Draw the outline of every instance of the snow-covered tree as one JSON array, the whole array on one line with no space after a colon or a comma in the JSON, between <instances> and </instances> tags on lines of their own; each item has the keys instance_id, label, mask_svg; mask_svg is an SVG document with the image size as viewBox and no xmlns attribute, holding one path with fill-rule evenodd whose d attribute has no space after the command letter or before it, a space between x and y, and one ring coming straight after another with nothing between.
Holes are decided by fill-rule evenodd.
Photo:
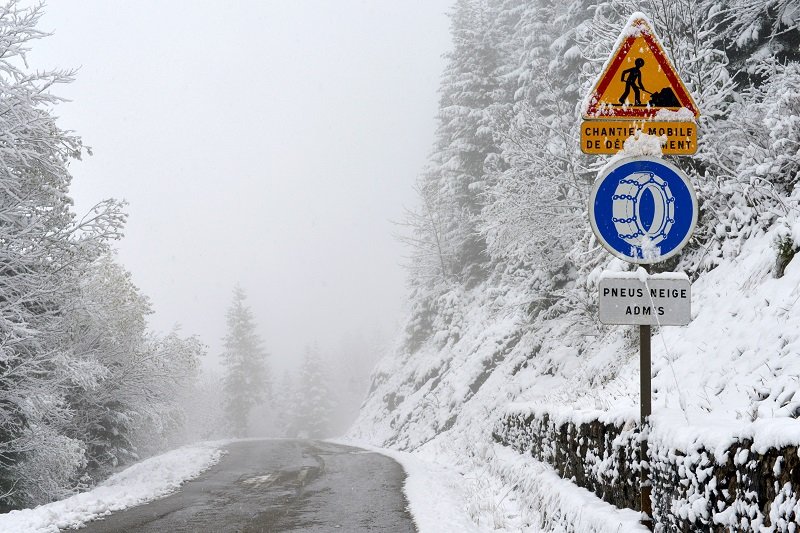
<instances>
[{"instance_id":1,"label":"snow-covered tree","mask_svg":"<svg viewBox=\"0 0 800 533\"><path fill-rule=\"evenodd\" d=\"M276 425L276 432L279 436L286 437L292 437L297 435L297 391L293 377L289 370L285 370L283 375L276 388L274 396L274 407L276 411L275 421Z\"/></svg>"},{"instance_id":2,"label":"snow-covered tree","mask_svg":"<svg viewBox=\"0 0 800 533\"><path fill-rule=\"evenodd\" d=\"M440 280L455 280L469 285L477 282L485 276L488 261L483 240L476 228L476 218L482 209L481 192L484 186L484 163L489 155L498 152L492 134L487 108L500 98L500 83L497 76L498 52L492 31L492 8L487 2L479 0L459 0L454 7L452 30L454 43L442 81L436 145L429 168L420 178L418 186L423 205L409 219L415 240L426 243L419 250L423 265L430 264L431 274L425 282Z\"/></svg>"},{"instance_id":3,"label":"snow-covered tree","mask_svg":"<svg viewBox=\"0 0 800 533\"><path fill-rule=\"evenodd\" d=\"M80 295L67 315L68 335L64 340L85 365L97 365L103 370L89 387L78 374L67 398L73 416L65 434L82 441L86 451L87 472L94 479L100 479L117 466L139 458L142 446L137 441L145 440L150 449L157 448L180 420L180 397L193 383L200 358L206 349L196 338L182 338L176 330L163 338L147 332L146 317L152 312L149 301L132 282L130 274L108 255L96 260L79 283Z\"/></svg>"},{"instance_id":4,"label":"snow-covered tree","mask_svg":"<svg viewBox=\"0 0 800 533\"><path fill-rule=\"evenodd\" d=\"M53 467L52 479L68 479L80 466L79 442L61 434L70 414L64 397L77 381L88 388L104 373L102 367L91 361L82 361L65 341L66 319L78 295L78 282L96 258L107 250L110 240L120 237L124 217L117 202L101 202L87 217L79 221L71 210L72 201L67 193L71 178L67 168L70 159L80 157L84 149L79 138L59 128L50 110L60 100L50 90L73 79L70 71L31 71L24 60L31 42L46 35L35 27L42 13L41 6L23 7L13 0L0 7L0 131L0 330L0 510L58 496L35 479L46 461Z\"/></svg>"},{"instance_id":5,"label":"snow-covered tree","mask_svg":"<svg viewBox=\"0 0 800 533\"><path fill-rule=\"evenodd\" d=\"M64 340L82 360L100 366L103 371L90 386L76 379L68 396L68 402L74 414L67 433L85 443L89 473L101 476L107 470L136 455L129 438L136 423L135 417L139 396L146 395L135 379L127 379L130 371L146 372L145 368L131 364L136 358L135 353L143 351L146 341L146 316L151 312L148 300L138 292L127 273L108 256L97 260L79 283L80 296L68 316L69 336Z\"/></svg>"},{"instance_id":6,"label":"snow-covered tree","mask_svg":"<svg viewBox=\"0 0 800 533\"><path fill-rule=\"evenodd\" d=\"M485 279L491 268L484 235L478 230L479 216L484 206L486 189L492 176L484 170L488 162L496 167L503 164L497 160L499 149L494 137L492 116L504 105L510 103L512 97L502 58L507 49L502 43L506 33L513 25L518 12L511 8L499 11L505 16L498 17L499 4L497 0L459 0L451 11L453 48L447 55L447 65L441 81L438 120L435 145L428 167L419 177L416 185L420 200L419 205L407 213L405 233L400 237L410 245L409 269L411 290L411 319L407 328L409 346L417 345L432 334L432 318L438 314L447 293L474 286Z\"/></svg>"},{"instance_id":7,"label":"snow-covered tree","mask_svg":"<svg viewBox=\"0 0 800 533\"><path fill-rule=\"evenodd\" d=\"M227 333L224 339L224 351L222 356L225 372L223 389L225 411L231 431L238 437L245 437L248 432L248 420L251 410L271 395L271 384L267 364L267 354L264 349L262 340L256 332L256 327L251 310L245 305L246 296L243 289L238 286L234 290L233 301L227 313Z\"/></svg>"},{"instance_id":8,"label":"snow-covered tree","mask_svg":"<svg viewBox=\"0 0 800 533\"><path fill-rule=\"evenodd\" d=\"M126 375L121 376L126 388L132 389L138 387L140 391L136 410L138 423L135 429L133 443L143 455L148 455L180 441L185 421L185 401L192 391L198 377L199 361L206 353L207 347L195 336L184 337L181 333L180 327L176 326L166 335L148 334L148 340L142 353L132 353ZM132 366L139 366L136 371Z\"/></svg>"}]
</instances>

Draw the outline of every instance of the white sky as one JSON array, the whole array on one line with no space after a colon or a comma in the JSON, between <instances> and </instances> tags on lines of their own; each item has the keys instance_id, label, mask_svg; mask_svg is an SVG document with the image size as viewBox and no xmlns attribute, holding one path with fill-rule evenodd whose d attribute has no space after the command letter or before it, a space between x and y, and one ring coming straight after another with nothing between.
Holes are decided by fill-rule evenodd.
<instances>
[{"instance_id":1,"label":"white sky","mask_svg":"<svg viewBox=\"0 0 800 533\"><path fill-rule=\"evenodd\" d=\"M316 341L322 352L337 345L344 334L379 329L387 336L397 325L406 291L402 245L393 240L391 220L401 220L404 205L414 205L413 182L425 163L433 139L442 57L449 45L448 0L292 0L249 2L52 0L40 27L56 34L35 44L30 63L36 68L80 67L76 82L58 91L72 102L57 107L62 126L78 132L95 155L73 165L73 195L80 215L104 197L125 198L130 204L126 238L118 244L121 260L157 310L150 324L161 332L180 322L185 333L198 333L216 355L225 331L224 316L236 281L245 288L268 349L278 362L298 357L306 344Z\"/></svg>"}]
</instances>

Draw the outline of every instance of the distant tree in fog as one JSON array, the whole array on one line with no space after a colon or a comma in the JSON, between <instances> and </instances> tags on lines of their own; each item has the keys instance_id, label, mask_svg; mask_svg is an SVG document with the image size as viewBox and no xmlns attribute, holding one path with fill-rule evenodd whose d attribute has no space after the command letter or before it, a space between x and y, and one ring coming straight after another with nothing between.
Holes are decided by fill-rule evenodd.
<instances>
[{"instance_id":1,"label":"distant tree in fog","mask_svg":"<svg viewBox=\"0 0 800 533\"><path fill-rule=\"evenodd\" d=\"M246 295L238 285L234 290L233 301L227 313L227 334L224 339L224 351L221 357L225 368L223 384L224 409L230 429L235 437L245 437L248 432L248 417L251 410L271 395L271 388L267 363L267 354L264 349L262 341L257 334L252 312L245 304Z\"/></svg>"},{"instance_id":2,"label":"distant tree in fog","mask_svg":"<svg viewBox=\"0 0 800 533\"><path fill-rule=\"evenodd\" d=\"M278 384L274 396L274 407L276 411L276 429L279 436L290 437L296 436L297 432L296 420L297 414L297 392L294 381L290 372L286 369L281 380Z\"/></svg>"},{"instance_id":3,"label":"distant tree in fog","mask_svg":"<svg viewBox=\"0 0 800 533\"><path fill-rule=\"evenodd\" d=\"M301 367L297 392L295 424L296 423L296 435L311 438L322 438L330 435L330 423L333 412L333 404L331 396L331 390L328 383L329 375L320 357L316 347L307 347Z\"/></svg>"},{"instance_id":4,"label":"distant tree in fog","mask_svg":"<svg viewBox=\"0 0 800 533\"><path fill-rule=\"evenodd\" d=\"M212 371L206 371L194 384L188 395L184 398L186 415L185 432L185 437L188 442L222 439L227 436L226 417L223 408L224 404L223 381L222 376Z\"/></svg>"},{"instance_id":5,"label":"distant tree in fog","mask_svg":"<svg viewBox=\"0 0 800 533\"><path fill-rule=\"evenodd\" d=\"M328 382L337 384L334 391L335 403L335 412L332 418L331 430L335 434L344 433L356 418L369 387L372 371L378 359L382 353L385 342L381 332L373 330L368 333L362 331L350 332L342 336L338 348L333 354L332 375Z\"/></svg>"}]
</instances>

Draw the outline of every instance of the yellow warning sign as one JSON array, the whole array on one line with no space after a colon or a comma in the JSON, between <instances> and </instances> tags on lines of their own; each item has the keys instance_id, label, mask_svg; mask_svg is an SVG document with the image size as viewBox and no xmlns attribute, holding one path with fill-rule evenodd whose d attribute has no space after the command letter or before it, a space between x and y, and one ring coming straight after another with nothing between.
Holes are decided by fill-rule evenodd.
<instances>
[{"instance_id":1,"label":"yellow warning sign","mask_svg":"<svg viewBox=\"0 0 800 533\"><path fill-rule=\"evenodd\" d=\"M666 155L690 155L695 153L697 149L697 126L693 121L683 122L640 120L618 120L584 120L581 126L581 150L588 154L615 154L622 150L626 140L640 130L644 133L661 138L661 145L662 153Z\"/></svg>"},{"instance_id":2,"label":"yellow warning sign","mask_svg":"<svg viewBox=\"0 0 800 533\"><path fill-rule=\"evenodd\" d=\"M584 118L652 118L658 120L671 120L670 112L679 112L677 118L685 120L699 117L699 109L671 63L648 21L642 16L633 16L624 29L617 48L595 85L584 105Z\"/></svg>"}]
</instances>

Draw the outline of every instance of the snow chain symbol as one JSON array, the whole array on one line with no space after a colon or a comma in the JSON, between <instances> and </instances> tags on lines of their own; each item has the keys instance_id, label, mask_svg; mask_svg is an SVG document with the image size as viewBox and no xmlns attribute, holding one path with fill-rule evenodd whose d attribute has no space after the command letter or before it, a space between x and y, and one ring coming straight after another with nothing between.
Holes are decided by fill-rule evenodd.
<instances>
[{"instance_id":1,"label":"snow chain symbol","mask_svg":"<svg viewBox=\"0 0 800 533\"><path fill-rule=\"evenodd\" d=\"M649 264L661 262L677 254L688 242L696 225L698 210L697 200L690 180L679 168L656 157L640 156L623 158L605 167L599 174L593 186L589 201L589 216L592 229L599 243L615 256L630 263Z\"/></svg>"},{"instance_id":2,"label":"snow chain symbol","mask_svg":"<svg viewBox=\"0 0 800 533\"><path fill-rule=\"evenodd\" d=\"M620 180L612 198L612 220L620 238L632 246L641 247L645 236L650 240L651 244L656 245L666 239L675 222L674 216L675 198L666 182L651 172L641 172L630 175L627 179ZM647 228L643 224L641 209L643 195L649 191L654 203L654 210L651 221Z\"/></svg>"}]
</instances>

